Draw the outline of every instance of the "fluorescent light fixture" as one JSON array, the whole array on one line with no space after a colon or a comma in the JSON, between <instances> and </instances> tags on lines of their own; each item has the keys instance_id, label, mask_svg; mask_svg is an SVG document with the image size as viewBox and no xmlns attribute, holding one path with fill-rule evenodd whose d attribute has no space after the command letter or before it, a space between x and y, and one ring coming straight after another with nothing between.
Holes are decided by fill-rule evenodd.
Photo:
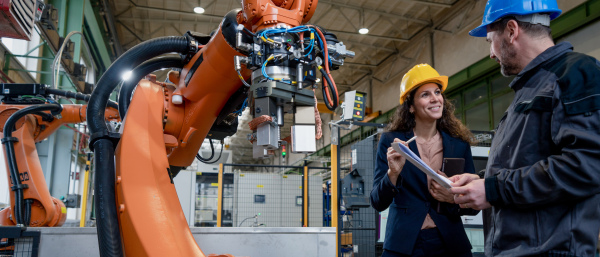
<instances>
[{"instance_id":1,"label":"fluorescent light fixture","mask_svg":"<svg viewBox=\"0 0 600 257\"><path fill-rule=\"evenodd\" d=\"M132 72L133 71L128 71L124 73L123 72L122 79L126 81L131 78Z\"/></svg>"},{"instance_id":2,"label":"fluorescent light fixture","mask_svg":"<svg viewBox=\"0 0 600 257\"><path fill-rule=\"evenodd\" d=\"M362 28L358 30L359 34L368 34L369 30L368 28Z\"/></svg>"},{"instance_id":3,"label":"fluorescent light fixture","mask_svg":"<svg viewBox=\"0 0 600 257\"><path fill-rule=\"evenodd\" d=\"M201 7L197 6L199 7L195 7L194 10L195 13L201 14L205 12L205 9Z\"/></svg>"}]
</instances>

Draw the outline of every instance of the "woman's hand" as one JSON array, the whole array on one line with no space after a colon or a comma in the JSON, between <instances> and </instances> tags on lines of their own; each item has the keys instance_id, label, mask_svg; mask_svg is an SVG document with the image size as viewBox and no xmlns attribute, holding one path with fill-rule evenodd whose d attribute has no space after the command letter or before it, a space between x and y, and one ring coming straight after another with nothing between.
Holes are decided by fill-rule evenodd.
<instances>
[{"instance_id":1,"label":"woman's hand","mask_svg":"<svg viewBox=\"0 0 600 257\"><path fill-rule=\"evenodd\" d=\"M454 204L454 196L449 190L442 186L434 180L429 176L427 176L428 186L429 191L432 196L437 200L440 202L446 202ZM437 171L441 176L447 177L444 172L438 171Z\"/></svg>"},{"instance_id":2,"label":"woman's hand","mask_svg":"<svg viewBox=\"0 0 600 257\"><path fill-rule=\"evenodd\" d=\"M400 154L396 152L393 148L394 147L389 147L387 153L388 166L389 168L387 173L393 185L396 186L396 182L401 172L406 161L406 159ZM395 138L393 142L395 143L399 142L406 145L404 141L402 141L397 138Z\"/></svg>"}]
</instances>

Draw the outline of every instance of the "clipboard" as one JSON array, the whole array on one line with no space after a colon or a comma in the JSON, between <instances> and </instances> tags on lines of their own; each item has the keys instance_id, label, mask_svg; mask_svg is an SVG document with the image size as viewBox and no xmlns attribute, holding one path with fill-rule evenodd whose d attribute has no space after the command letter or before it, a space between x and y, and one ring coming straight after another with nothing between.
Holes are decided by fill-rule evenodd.
<instances>
[{"instance_id":1,"label":"clipboard","mask_svg":"<svg viewBox=\"0 0 600 257\"><path fill-rule=\"evenodd\" d=\"M452 181L447 178L442 176L434 171L406 146L398 142L393 142L391 145L395 151L399 153L404 157L410 162L422 171L427 175L428 175L438 183L444 187L448 189L452 187L451 185Z\"/></svg>"}]
</instances>

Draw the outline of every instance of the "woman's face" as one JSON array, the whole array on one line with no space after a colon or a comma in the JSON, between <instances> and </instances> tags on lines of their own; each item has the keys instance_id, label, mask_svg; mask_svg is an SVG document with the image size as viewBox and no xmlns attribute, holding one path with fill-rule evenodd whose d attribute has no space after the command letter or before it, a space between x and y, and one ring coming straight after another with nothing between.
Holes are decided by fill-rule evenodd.
<instances>
[{"instance_id":1,"label":"woman's face","mask_svg":"<svg viewBox=\"0 0 600 257\"><path fill-rule=\"evenodd\" d=\"M442 117L444 103L444 99L440 88L438 84L432 83L428 83L418 87L414 97L413 105L411 105L410 110L415 116L417 121L430 122L434 122Z\"/></svg>"}]
</instances>

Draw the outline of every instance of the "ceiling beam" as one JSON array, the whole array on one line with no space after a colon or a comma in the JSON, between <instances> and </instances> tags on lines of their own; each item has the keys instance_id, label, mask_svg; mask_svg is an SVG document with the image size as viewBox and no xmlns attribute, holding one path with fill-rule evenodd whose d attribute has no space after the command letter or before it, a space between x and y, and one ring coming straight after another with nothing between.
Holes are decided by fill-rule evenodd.
<instances>
[{"instance_id":1,"label":"ceiling beam","mask_svg":"<svg viewBox=\"0 0 600 257\"><path fill-rule=\"evenodd\" d=\"M124 52L123 47L119 39L115 24L115 18L109 5L108 0L101 0L102 7L104 11L104 18L108 27L110 38L110 40L114 43L116 55L117 57L119 56Z\"/></svg>"},{"instance_id":2,"label":"ceiling beam","mask_svg":"<svg viewBox=\"0 0 600 257\"><path fill-rule=\"evenodd\" d=\"M374 38L388 40L402 42L409 42L409 39L399 38L383 36L369 34L367 35L362 35L357 32L341 31L337 30L333 30L327 29L328 32L343 34L350 35L360 35L362 36Z\"/></svg>"},{"instance_id":3,"label":"ceiling beam","mask_svg":"<svg viewBox=\"0 0 600 257\"><path fill-rule=\"evenodd\" d=\"M362 10L382 16L383 16L396 19L401 19L427 25L431 24L430 23L429 21L413 18L408 17L398 14L388 13L372 9L361 7L363 6L357 6L341 3L325 0L319 0L319 4L323 3L326 4L339 7L353 9L361 11ZM416 1L419 2L421 1Z\"/></svg>"},{"instance_id":4,"label":"ceiling beam","mask_svg":"<svg viewBox=\"0 0 600 257\"><path fill-rule=\"evenodd\" d=\"M205 14L199 14L192 11L183 11L171 9L166 9L139 5L134 2L131 0L128 1L133 5L133 7L136 9L150 11L154 11L168 13L175 14L192 15L196 17L200 17L217 18L221 19L225 16L214 15L210 14L203 13Z\"/></svg>"},{"instance_id":5,"label":"ceiling beam","mask_svg":"<svg viewBox=\"0 0 600 257\"><path fill-rule=\"evenodd\" d=\"M121 17L116 19L119 21L135 21L144 22L165 23L186 24L195 24L204 23L201 21L191 20L187 20L167 19L160 19L140 18Z\"/></svg>"},{"instance_id":6,"label":"ceiling beam","mask_svg":"<svg viewBox=\"0 0 600 257\"><path fill-rule=\"evenodd\" d=\"M439 7L445 8L449 8L452 7L452 4L439 3L435 2L424 1L416 0L401 0L399 1L415 3L420 4Z\"/></svg>"},{"instance_id":7,"label":"ceiling beam","mask_svg":"<svg viewBox=\"0 0 600 257\"><path fill-rule=\"evenodd\" d=\"M433 28L435 29L439 29L457 17L468 8L469 5L476 5L478 1L474 0L459 0L454 3L452 8L443 11L434 17ZM480 14L483 15L483 13Z\"/></svg>"},{"instance_id":8,"label":"ceiling beam","mask_svg":"<svg viewBox=\"0 0 600 257\"><path fill-rule=\"evenodd\" d=\"M340 40L347 44L349 44L355 46L360 46L364 47L371 48L378 50L390 52L395 52L397 51L389 48L368 44L358 42L350 40Z\"/></svg>"},{"instance_id":9,"label":"ceiling beam","mask_svg":"<svg viewBox=\"0 0 600 257\"><path fill-rule=\"evenodd\" d=\"M343 66L344 65L356 66L363 67L374 68L378 67L377 65L369 64L358 63L348 62L344 62Z\"/></svg>"},{"instance_id":10,"label":"ceiling beam","mask_svg":"<svg viewBox=\"0 0 600 257\"><path fill-rule=\"evenodd\" d=\"M117 22L120 24L129 32L136 38L141 42L145 41L141 38L141 37L137 35L137 33L135 32L119 20Z\"/></svg>"},{"instance_id":11,"label":"ceiling beam","mask_svg":"<svg viewBox=\"0 0 600 257\"><path fill-rule=\"evenodd\" d=\"M148 22L161 23L184 24L198 24L198 21L186 20L164 19L158 19L136 18L128 18L122 17L124 18L118 18L118 21L129 21ZM375 35L364 35L367 37L394 41L401 42L409 42L409 39L398 38L390 37ZM349 35L361 35L356 32L341 31L335 30L331 30L327 29L328 32Z\"/></svg>"}]
</instances>

